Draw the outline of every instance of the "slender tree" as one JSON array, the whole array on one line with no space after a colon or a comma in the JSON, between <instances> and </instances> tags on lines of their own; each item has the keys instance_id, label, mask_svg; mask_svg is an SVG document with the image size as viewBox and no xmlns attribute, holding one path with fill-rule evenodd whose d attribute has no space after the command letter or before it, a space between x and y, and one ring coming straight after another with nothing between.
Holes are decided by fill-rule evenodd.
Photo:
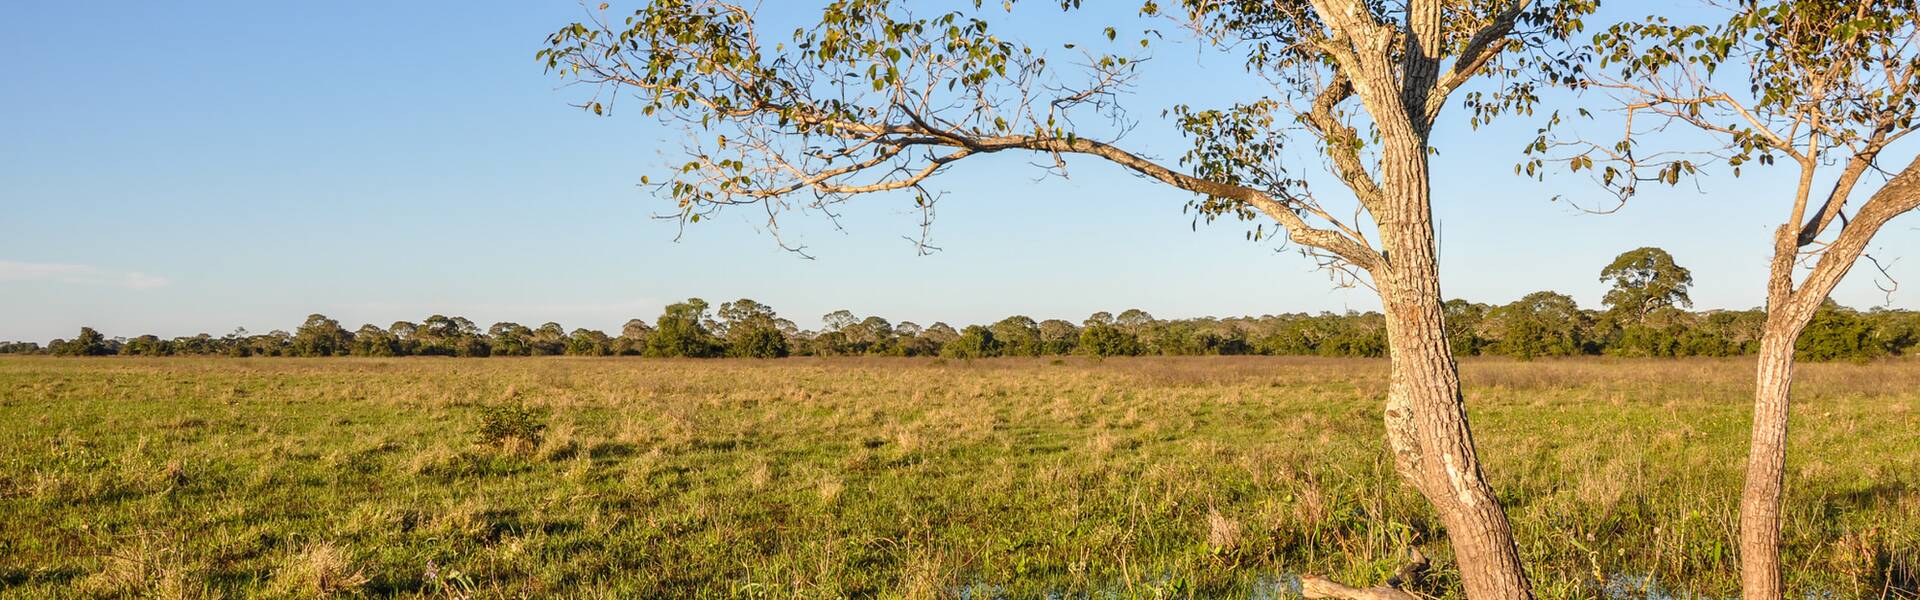
<instances>
[{"instance_id":1,"label":"slender tree","mask_svg":"<svg viewBox=\"0 0 1920 600\"><path fill-rule=\"evenodd\" d=\"M998 37L985 21L995 7L918 17L895 0L839 0L786 41L764 42L753 11L726 0L654 0L623 19L601 13L556 31L538 56L550 70L599 90L580 105L603 114L618 96L627 107L689 128L690 159L658 186L689 224L726 207L749 205L761 210L780 244L802 252L779 236L779 217L786 210L810 207L824 210L859 195L900 190L930 217L936 197L926 183L969 157L1007 152L1032 153L1062 171L1071 159L1102 160L1157 183L1192 193L1199 216L1265 220L1248 234L1258 240L1277 230L1344 279L1373 286L1381 296L1393 363L1385 410L1387 436L1398 472L1433 505L1447 531L1470 598L1530 598L1531 591L1506 519L1483 474L1467 421L1457 370L1443 324L1429 169L1432 130L1445 104L1477 77L1495 74L1466 98L1476 123L1506 111L1531 107L1538 79L1555 76L1562 57L1546 54L1578 29L1595 0L1190 0L1142 2L1144 15L1173 14L1197 42L1228 54L1279 93L1215 109L1178 105L1167 113L1193 146L1178 162L1163 162L1123 147L1118 137L1133 124L1121 108L1156 32L1122 33L1114 26L1077 48L1080 60L1054 60L1049 51ZM1296 131L1311 139L1357 204L1337 206L1284 169L1282 147ZM986 338L986 330L971 328L961 339ZM1080 0L1062 0L1060 7L1079 11Z\"/></svg>"},{"instance_id":2,"label":"slender tree","mask_svg":"<svg viewBox=\"0 0 1920 600\"><path fill-rule=\"evenodd\" d=\"M1537 157L1524 168L1535 169L1548 159L1595 173L1597 181L1624 200L1648 183L1676 184L1711 166L1739 175L1744 167L1784 164L1798 181L1778 197L1782 221L1771 233L1773 249L1767 283L1766 320L1759 345L1751 444L1741 505L1740 544L1743 598L1758 600L1783 598L1779 538L1788 418L1796 342L1836 286L1866 252L1871 240L1892 218L1920 207L1920 154L1893 144L1920 127L1920 30L1916 30L1916 4L1910 1L1795 0L1714 2L1727 12L1724 23L1683 25L1661 17L1616 25L1595 37L1597 64L1576 85L1600 92L1622 116L1624 136L1597 141L1561 133L1557 114L1531 149ZM1705 148L1683 145L1704 138ZM1689 135L1662 135L1685 127ZM1796 278L1798 265L1810 267Z\"/></svg>"}]
</instances>

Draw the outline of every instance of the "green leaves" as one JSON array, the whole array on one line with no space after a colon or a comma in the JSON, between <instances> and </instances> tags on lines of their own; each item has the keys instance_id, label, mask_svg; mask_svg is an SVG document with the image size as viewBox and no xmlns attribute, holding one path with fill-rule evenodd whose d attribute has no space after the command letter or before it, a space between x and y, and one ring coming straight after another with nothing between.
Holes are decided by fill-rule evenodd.
<instances>
[{"instance_id":1,"label":"green leaves","mask_svg":"<svg viewBox=\"0 0 1920 600\"><path fill-rule=\"evenodd\" d=\"M1689 270L1677 264L1671 254L1658 247L1643 247L1620 254L1600 272L1600 281L1610 283L1612 287L1606 294L1603 301L1612 311L1630 315L1637 320L1658 309L1675 306L1691 306L1688 290L1694 281Z\"/></svg>"},{"instance_id":2,"label":"green leaves","mask_svg":"<svg viewBox=\"0 0 1920 600\"><path fill-rule=\"evenodd\" d=\"M1167 114L1194 145L1172 166L1108 145L1136 125L1122 107L1143 55L1121 54L1120 36L1134 34L1119 23L1073 24L1087 39L1077 40L1071 61L1049 62L1055 42L1036 47L1001 37L988 23L1016 3L974 1L971 8L932 12L901 0L822 0L818 17L776 37L756 28L754 9L731 0L649 0L622 22L573 23L554 31L536 57L550 72L596 91L582 106L595 114L607 114L611 94L629 95L641 114L689 131L688 160L655 190L674 200L685 223L727 206L758 203L774 215L790 208L822 208L860 194L894 192L925 199L931 179L965 157L1017 149L1038 156L1050 172L1064 172L1068 155L1096 155L1200 195L1190 206L1197 219L1270 217L1315 234L1352 256L1373 256L1362 244L1327 241L1361 237L1311 202L1304 180L1289 175L1282 163L1288 132L1305 126L1337 174L1360 197L1378 196L1364 148L1382 142L1356 97L1340 53L1313 42L1329 33L1309 3L1299 0L1144 0L1138 14L1156 18L1168 11L1197 25L1198 42L1243 55L1248 74L1281 91L1275 95L1206 111L1180 106ZM1425 99L1409 100L1387 118L1411 117L1425 130L1458 85L1485 74L1498 76L1466 98L1476 125L1499 114L1528 114L1539 101L1537 86L1578 71L1560 48L1594 6L1593 0L1538 0L1504 13L1491 4L1448 5L1439 64L1458 66ZM1364 3L1386 36L1404 36L1405 13L1382 1ZM1334 79L1346 90L1312 111L1325 119L1297 120ZM1161 33L1150 28L1139 32L1138 47L1149 49ZM1373 60L1388 72L1411 63L1390 56ZM1406 40L1390 41L1380 51L1393 56L1408 47ZM1430 155L1438 150L1420 140L1401 140ZM1058 7L1074 11L1081 0L1060 0ZM1303 225L1301 215L1332 225Z\"/></svg>"},{"instance_id":3,"label":"green leaves","mask_svg":"<svg viewBox=\"0 0 1920 600\"><path fill-rule=\"evenodd\" d=\"M1877 141L1912 128L1917 109L1913 84L1920 71L1920 40L1913 3L1822 0L1779 0L1731 4L1724 22L1680 24L1659 16L1617 24L1594 36L1591 47L1601 72L1576 85L1615 93L1627 118L1624 139L1610 148L1597 144L1567 160L1571 171L1591 169L1595 154L1620 166L1607 169L1602 182L1624 195L1633 193L1633 182L1652 181L1674 186L1709 163L1724 163L1736 177L1750 164L1773 165L1777 154L1785 154L1804 167L1821 164L1819 154L1827 149L1878 152ZM1680 123L1708 136L1709 146L1695 150L1685 136L1662 136L1655 151L1636 154L1636 139L1664 131ZM1530 154L1546 150L1542 144L1529 149ZM1738 73L1724 76L1728 64Z\"/></svg>"},{"instance_id":4,"label":"green leaves","mask_svg":"<svg viewBox=\"0 0 1920 600\"><path fill-rule=\"evenodd\" d=\"M1288 178L1276 161L1285 142L1281 129L1275 127L1277 114L1285 107L1274 99L1263 99L1247 104L1237 104L1225 109L1196 110L1187 105L1177 105L1168 111L1181 131L1194 144L1179 160L1194 176L1230 184L1278 191L1305 183ZM1241 200L1208 196L1190 202L1188 208L1196 211L1197 217L1210 222L1223 215L1230 215L1242 220L1251 220L1259 215Z\"/></svg>"}]
</instances>

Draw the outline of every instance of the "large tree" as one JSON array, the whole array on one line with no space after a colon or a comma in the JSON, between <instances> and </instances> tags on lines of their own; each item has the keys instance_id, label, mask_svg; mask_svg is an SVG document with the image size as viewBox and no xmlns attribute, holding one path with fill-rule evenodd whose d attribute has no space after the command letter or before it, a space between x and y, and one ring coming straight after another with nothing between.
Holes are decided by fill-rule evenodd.
<instances>
[{"instance_id":1,"label":"large tree","mask_svg":"<svg viewBox=\"0 0 1920 600\"><path fill-rule=\"evenodd\" d=\"M717 356L721 351L721 346L715 338L707 324L712 321L708 313L709 304L701 298L690 298L686 301L666 306L662 315L657 321L655 330L649 335L645 355L655 357L682 357L697 358Z\"/></svg>"},{"instance_id":2,"label":"large tree","mask_svg":"<svg viewBox=\"0 0 1920 600\"><path fill-rule=\"evenodd\" d=\"M1498 337L1496 348L1500 353L1525 359L1543 356L1570 356L1582 353L1586 343L1584 316L1571 297L1553 292L1543 291L1530 294L1510 304L1494 309L1488 313L1486 319Z\"/></svg>"},{"instance_id":3,"label":"large tree","mask_svg":"<svg viewBox=\"0 0 1920 600\"><path fill-rule=\"evenodd\" d=\"M1691 272L1676 263L1670 253L1658 247L1643 247L1620 254L1600 272L1600 280L1611 284L1611 288L1602 300L1614 314L1638 321L1659 309L1675 306L1691 307L1688 291L1693 282Z\"/></svg>"},{"instance_id":4,"label":"large tree","mask_svg":"<svg viewBox=\"0 0 1920 600\"><path fill-rule=\"evenodd\" d=\"M1744 0L1714 4L1727 10L1724 23L1678 23L1659 17L1616 25L1595 37L1598 65L1576 84L1602 93L1622 115L1623 137L1589 140L1548 127L1533 147L1541 160L1553 160L1596 173L1598 181L1625 200L1646 183L1675 184L1716 165L1738 176L1744 168L1785 165L1797 182L1776 197L1782 221L1770 234L1773 249L1767 281L1766 321L1759 347L1751 444L1741 507L1740 546L1743 598L1759 600L1782 598L1779 535L1789 407L1796 341L1840 281L1867 251L1870 241L1892 218L1920 207L1920 155L1894 143L1920 127L1920 29L1916 29L1916 4L1909 1L1810 0L1768 1Z\"/></svg>"},{"instance_id":5,"label":"large tree","mask_svg":"<svg viewBox=\"0 0 1920 600\"><path fill-rule=\"evenodd\" d=\"M647 341L654 329L643 320L637 318L628 320L621 329L621 334L615 341L616 353L620 355L636 355L643 354L647 346Z\"/></svg>"},{"instance_id":6,"label":"large tree","mask_svg":"<svg viewBox=\"0 0 1920 600\"><path fill-rule=\"evenodd\" d=\"M116 350L105 336L90 327L82 327L79 334L72 341L55 340L48 345L54 355L72 356L94 356L114 354Z\"/></svg>"},{"instance_id":7,"label":"large tree","mask_svg":"<svg viewBox=\"0 0 1920 600\"><path fill-rule=\"evenodd\" d=\"M349 353L353 342L353 335L347 331L335 320L317 313L309 315L303 324L295 330L292 342L294 353L301 356L330 356Z\"/></svg>"},{"instance_id":8,"label":"large tree","mask_svg":"<svg viewBox=\"0 0 1920 600\"><path fill-rule=\"evenodd\" d=\"M493 354L505 356L528 356L533 354L531 340L533 336L533 331L525 326L514 322L497 322L488 329L488 336L491 342Z\"/></svg>"},{"instance_id":9,"label":"large tree","mask_svg":"<svg viewBox=\"0 0 1920 600\"><path fill-rule=\"evenodd\" d=\"M352 355L361 356L378 356L382 357L397 356L401 354L403 350L399 338L388 331L372 324L364 324L353 337Z\"/></svg>"},{"instance_id":10,"label":"large tree","mask_svg":"<svg viewBox=\"0 0 1920 600\"><path fill-rule=\"evenodd\" d=\"M1056 319L1050 319L1039 322L1037 326L1040 339L1042 353L1050 355L1062 355L1072 353L1078 342L1080 334L1079 328L1067 321Z\"/></svg>"},{"instance_id":11,"label":"large tree","mask_svg":"<svg viewBox=\"0 0 1920 600\"><path fill-rule=\"evenodd\" d=\"M988 326L1003 356L1037 356L1041 354L1043 347L1037 322L1031 318L1023 315L1015 315L1003 319Z\"/></svg>"},{"instance_id":12,"label":"large tree","mask_svg":"<svg viewBox=\"0 0 1920 600\"><path fill-rule=\"evenodd\" d=\"M759 358L775 358L787 356L789 349L785 336L779 328L777 315L771 307L750 299L744 298L733 302L723 303L718 311L721 337L725 340L727 354L738 357Z\"/></svg>"},{"instance_id":13,"label":"large tree","mask_svg":"<svg viewBox=\"0 0 1920 600\"><path fill-rule=\"evenodd\" d=\"M930 181L969 157L1008 152L1033 154L1060 170L1079 158L1103 161L1162 185L1195 194L1192 206L1205 218L1263 219L1248 235L1261 239L1276 230L1336 272L1377 289L1383 304L1393 363L1384 416L1397 471L1432 503L1449 536L1468 596L1484 599L1532 596L1504 513L1481 471L1443 322L1429 170L1430 138L1443 107L1477 77L1496 74L1466 97L1475 122L1533 103L1535 83L1564 63L1549 53L1577 29L1596 0L1190 0L1142 2L1142 14L1174 16L1196 43L1227 54L1275 93L1214 108L1179 105L1165 113L1193 145L1177 162L1162 161L1121 146L1120 136L1134 125L1123 109L1142 57L1160 32L1125 32L1115 25L1074 47L1072 60L997 35L986 20L1013 2L921 17L894 0L837 0L785 41L766 41L754 11L726 0L654 0L622 19L601 13L555 32L539 55L549 69L599 90L581 106L601 114L622 94L622 105L688 128L689 159L658 185L688 223L728 207L751 206L763 212L777 239L782 212L799 207L831 208L855 196L900 190L931 215ZM1349 203L1316 193L1282 163L1290 136L1306 137L1353 199ZM1055 2L1068 11L1081 10L1079 0Z\"/></svg>"},{"instance_id":14,"label":"large tree","mask_svg":"<svg viewBox=\"0 0 1920 600\"><path fill-rule=\"evenodd\" d=\"M528 343L532 354L538 356L551 356L564 354L568 340L564 327L556 322L547 322L532 330L528 338Z\"/></svg>"}]
</instances>

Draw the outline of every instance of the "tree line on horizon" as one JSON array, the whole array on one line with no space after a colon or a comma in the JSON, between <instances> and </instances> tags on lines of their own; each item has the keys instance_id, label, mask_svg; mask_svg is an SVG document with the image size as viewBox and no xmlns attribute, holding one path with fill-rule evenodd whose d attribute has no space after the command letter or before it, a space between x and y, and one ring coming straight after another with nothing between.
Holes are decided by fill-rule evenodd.
<instances>
[{"instance_id":1,"label":"tree line on horizon","mask_svg":"<svg viewBox=\"0 0 1920 600\"><path fill-rule=\"evenodd\" d=\"M1140 309L1094 313L1080 323L1015 315L990 324L956 328L940 321L927 326L838 310L823 316L823 328L805 331L764 304L745 298L713 307L705 300L692 298L668 306L653 323L630 319L616 335L550 322L534 327L504 321L483 329L464 317L433 315L421 322L399 321L383 328L370 323L350 332L333 319L313 313L296 330L251 334L242 329L224 336L109 338L87 326L72 340L0 343L0 353L75 356L455 356L635 356L673 358L824 356L933 356L957 358L1083 355L1095 356L1278 355L1379 358L1387 353L1385 319L1379 312L1302 313L1226 318L1159 319ZM1457 354L1524 358L1596 355L1636 357L1737 356L1756 352L1767 319L1764 309L1687 311L1691 274L1662 249L1642 248L1621 255L1601 273L1613 285L1599 310L1583 309L1568 295L1543 290L1499 306L1454 299L1444 304L1448 340ZM1813 360L1862 360L1913 353L1920 344L1920 311L1876 309L1861 312L1829 301L1809 324L1796 349L1802 358Z\"/></svg>"}]
</instances>

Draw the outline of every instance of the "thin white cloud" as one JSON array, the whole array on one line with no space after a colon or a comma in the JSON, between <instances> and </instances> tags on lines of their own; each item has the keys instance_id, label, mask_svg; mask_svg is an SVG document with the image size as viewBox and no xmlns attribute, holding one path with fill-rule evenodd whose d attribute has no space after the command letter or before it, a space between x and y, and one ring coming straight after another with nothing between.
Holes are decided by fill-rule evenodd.
<instances>
[{"instance_id":1,"label":"thin white cloud","mask_svg":"<svg viewBox=\"0 0 1920 600\"><path fill-rule=\"evenodd\" d=\"M111 286L137 290L153 289L168 285L172 282L167 278L134 271L118 271L90 265L54 263L40 263L0 260L0 282L29 281L45 281L81 285Z\"/></svg>"}]
</instances>

